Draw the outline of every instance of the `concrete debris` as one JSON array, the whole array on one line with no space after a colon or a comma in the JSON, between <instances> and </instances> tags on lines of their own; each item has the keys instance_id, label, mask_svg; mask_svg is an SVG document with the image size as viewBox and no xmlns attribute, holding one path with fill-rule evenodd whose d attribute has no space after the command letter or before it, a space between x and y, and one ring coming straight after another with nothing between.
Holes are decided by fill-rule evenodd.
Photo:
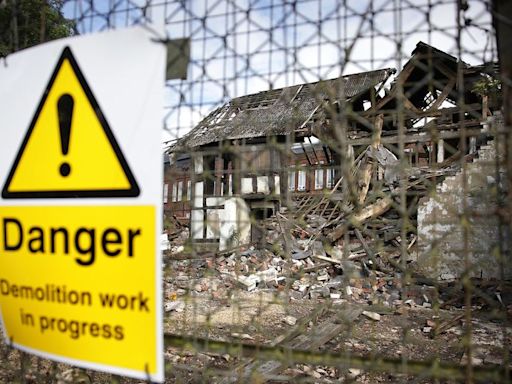
<instances>
[{"instance_id":1,"label":"concrete debris","mask_svg":"<svg viewBox=\"0 0 512 384\"><path fill-rule=\"evenodd\" d=\"M164 308L165 312L170 312L172 311L181 312L183 311L185 307L185 303L181 301L169 301L171 302L167 302L164 304Z\"/></svg>"},{"instance_id":2,"label":"concrete debris","mask_svg":"<svg viewBox=\"0 0 512 384\"><path fill-rule=\"evenodd\" d=\"M313 368L306 365L303 367L303 371L310 376L316 379L318 379L322 378L322 374Z\"/></svg>"},{"instance_id":3,"label":"concrete debris","mask_svg":"<svg viewBox=\"0 0 512 384\"><path fill-rule=\"evenodd\" d=\"M312 256L310 252L309 252L297 250L292 250L291 255L292 259L295 260L302 260Z\"/></svg>"},{"instance_id":4,"label":"concrete debris","mask_svg":"<svg viewBox=\"0 0 512 384\"><path fill-rule=\"evenodd\" d=\"M297 320L295 317L291 316L287 316L283 318L283 322L291 326L294 326L296 324Z\"/></svg>"},{"instance_id":5,"label":"concrete debris","mask_svg":"<svg viewBox=\"0 0 512 384\"><path fill-rule=\"evenodd\" d=\"M231 356L228 354L223 354L221 357L227 362L229 362L231 360Z\"/></svg>"},{"instance_id":6,"label":"concrete debris","mask_svg":"<svg viewBox=\"0 0 512 384\"><path fill-rule=\"evenodd\" d=\"M409 299L404 302L404 304L411 306L409 307L414 307L416 305L414 301L415 300Z\"/></svg>"},{"instance_id":7,"label":"concrete debris","mask_svg":"<svg viewBox=\"0 0 512 384\"><path fill-rule=\"evenodd\" d=\"M160 236L160 250L162 251L166 251L170 249L170 244L171 244L166 233L165 235L165 233Z\"/></svg>"},{"instance_id":8,"label":"concrete debris","mask_svg":"<svg viewBox=\"0 0 512 384\"><path fill-rule=\"evenodd\" d=\"M453 273L444 273L440 275L441 280L451 281L454 281L456 277Z\"/></svg>"},{"instance_id":9,"label":"concrete debris","mask_svg":"<svg viewBox=\"0 0 512 384\"><path fill-rule=\"evenodd\" d=\"M317 280L320 281L326 281L330 279L329 275L325 272L324 274L321 274L317 276Z\"/></svg>"},{"instance_id":10,"label":"concrete debris","mask_svg":"<svg viewBox=\"0 0 512 384\"><path fill-rule=\"evenodd\" d=\"M254 337L246 333L240 333L234 332L230 334L232 337L244 340L254 340Z\"/></svg>"},{"instance_id":11,"label":"concrete debris","mask_svg":"<svg viewBox=\"0 0 512 384\"><path fill-rule=\"evenodd\" d=\"M362 314L368 318L375 321L380 321L381 319L381 315L377 313L369 311L363 311Z\"/></svg>"},{"instance_id":12,"label":"concrete debris","mask_svg":"<svg viewBox=\"0 0 512 384\"><path fill-rule=\"evenodd\" d=\"M313 256L316 257L326 257L326 252L322 243L323 242L318 241L314 241L311 246L311 251Z\"/></svg>"},{"instance_id":13,"label":"concrete debris","mask_svg":"<svg viewBox=\"0 0 512 384\"><path fill-rule=\"evenodd\" d=\"M472 366L478 366L483 364L484 360L483 358L472 355L470 360ZM469 358L469 357L466 351L462 356L461 360L461 364L466 365L468 364Z\"/></svg>"},{"instance_id":14,"label":"concrete debris","mask_svg":"<svg viewBox=\"0 0 512 384\"><path fill-rule=\"evenodd\" d=\"M258 282L262 281L267 282L275 281L278 277L278 270L274 267L272 266L266 270L257 272L255 275L257 276L259 280Z\"/></svg>"},{"instance_id":15,"label":"concrete debris","mask_svg":"<svg viewBox=\"0 0 512 384\"><path fill-rule=\"evenodd\" d=\"M326 246L325 249L326 254L333 259L339 261L343 259L343 253L341 249L337 246Z\"/></svg>"},{"instance_id":16,"label":"concrete debris","mask_svg":"<svg viewBox=\"0 0 512 384\"><path fill-rule=\"evenodd\" d=\"M183 296L201 297L238 313L243 306L253 307L243 300L237 300L237 290L256 298L264 293L291 306L306 304L332 306L338 308L345 305L354 305L368 321L360 321L367 328L381 329L388 326L388 320L400 324L393 331L400 335L405 328L415 338L433 339L440 336L452 339L464 337L464 293L457 284L457 275L446 273L441 276L442 281L433 281L418 273L410 273L409 267L414 263L418 233L403 233L403 218L396 212L397 199L390 184L387 199L364 201L355 209L338 196L339 207L335 208L329 201L313 204L318 208L316 212L327 211L325 216L302 209L300 215L292 209L281 211L279 219L272 217L261 220L261 239L257 244L223 252L198 252L185 257L187 251L186 236L173 234L164 257L171 276L164 282L165 312L172 317L189 307ZM472 304L481 308L506 308L512 319L512 295L491 284L480 284L475 280L473 284L486 293L481 299L475 297ZM293 332L300 316L297 312L285 310L271 322L284 333ZM485 345L492 337L483 338L478 342L487 349L475 350L471 357L471 364L493 363L492 358L496 359L495 346ZM304 365L291 368L294 374L313 377L315 381L327 382L331 374L322 368ZM232 337L246 341L260 340L256 330L249 325L242 332L226 333ZM351 342L348 346L357 354L366 355L371 349L362 342ZM345 374L354 379L363 374L363 370L351 368ZM397 173L384 174L384 183L396 182ZM388 154L384 152L375 154L377 162L386 161ZM302 333L307 334L315 325L310 320ZM355 223L351 222L350 212L360 212ZM484 330L481 335L502 334L497 330L492 332ZM266 318L255 310L250 316ZM430 176L443 177L440 173L430 172ZM279 225L286 217L290 225ZM465 353L462 360L467 362L469 356ZM398 355L408 351L396 349ZM413 227L415 218L409 217ZM188 234L188 228L183 228L184 233ZM337 236L328 236L335 231Z\"/></svg>"},{"instance_id":17,"label":"concrete debris","mask_svg":"<svg viewBox=\"0 0 512 384\"><path fill-rule=\"evenodd\" d=\"M304 241L300 239L292 239L290 253L286 253L287 246L274 247L267 243L265 247L247 247L230 253L212 254L202 259L186 259L169 260L173 278L165 282L165 297L174 300L178 297L186 295L210 296L220 299L235 287L242 288L245 292L272 291L285 291L291 300L348 300L353 303L365 305L382 305L390 307L397 313L406 313L406 309L419 307L430 310L434 300L441 300L430 286L409 286L406 291L402 287L402 273L385 263L390 257L383 251L372 255L373 260L368 259L360 242L356 239L352 242L343 246L331 245L322 241ZM362 254L360 258L349 260L342 257L344 247L352 255ZM271 218L266 220L268 227L273 228L270 232L278 231L278 226ZM177 246L182 240L181 236L175 236L170 248ZM176 311L175 304L168 304L165 312ZM205 278L205 271L209 271L209 276ZM365 243L370 244L368 238Z\"/></svg>"},{"instance_id":18,"label":"concrete debris","mask_svg":"<svg viewBox=\"0 0 512 384\"><path fill-rule=\"evenodd\" d=\"M359 369L353 368L349 368L349 376L354 379L355 378L361 375L363 371Z\"/></svg>"},{"instance_id":19,"label":"concrete debris","mask_svg":"<svg viewBox=\"0 0 512 384\"><path fill-rule=\"evenodd\" d=\"M260 280L256 275L252 275L248 276L238 275L239 276L235 276L236 281L237 281L244 287L249 291L251 291L255 289L257 284Z\"/></svg>"}]
</instances>

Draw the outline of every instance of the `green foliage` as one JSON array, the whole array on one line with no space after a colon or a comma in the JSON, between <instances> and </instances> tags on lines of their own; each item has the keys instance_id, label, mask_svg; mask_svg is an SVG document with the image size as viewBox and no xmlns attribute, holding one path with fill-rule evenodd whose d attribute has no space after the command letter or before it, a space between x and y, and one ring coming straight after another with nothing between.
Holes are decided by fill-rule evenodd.
<instances>
[{"instance_id":1,"label":"green foliage","mask_svg":"<svg viewBox=\"0 0 512 384\"><path fill-rule=\"evenodd\" d=\"M61 10L64 0L0 0L0 58L13 52L39 44L48 41L64 37L70 36L74 34L74 22L64 18L60 10Z\"/></svg>"},{"instance_id":2,"label":"green foliage","mask_svg":"<svg viewBox=\"0 0 512 384\"><path fill-rule=\"evenodd\" d=\"M471 91L476 94L482 97L487 95L488 99L490 109L495 109L499 108L503 105L502 92L502 85L500 80L493 77L489 75L486 75L479 80L480 81L475 82L473 86Z\"/></svg>"},{"instance_id":3,"label":"green foliage","mask_svg":"<svg viewBox=\"0 0 512 384\"><path fill-rule=\"evenodd\" d=\"M477 94L481 96L491 96L500 93L501 89L501 82L497 79L490 76L486 76L473 84L472 92Z\"/></svg>"}]
</instances>

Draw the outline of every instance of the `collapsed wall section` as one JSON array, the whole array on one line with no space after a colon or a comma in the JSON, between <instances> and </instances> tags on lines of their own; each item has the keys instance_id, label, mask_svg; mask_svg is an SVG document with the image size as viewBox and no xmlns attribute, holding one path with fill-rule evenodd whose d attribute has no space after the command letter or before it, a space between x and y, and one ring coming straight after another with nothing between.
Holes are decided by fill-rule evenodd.
<instances>
[{"instance_id":1,"label":"collapsed wall section","mask_svg":"<svg viewBox=\"0 0 512 384\"><path fill-rule=\"evenodd\" d=\"M479 149L477 156L472 162L465 164L465 169L459 171L456 175L448 177L438 186L432 196L422 199L418 208L418 257L417 264L420 272L435 279L448 280L462 277L467 272L469 276L487 279L512 279L512 269L510 261L505 259L509 256L510 232L500 220L499 216L506 194L505 174L503 149L493 140Z\"/></svg>"}]
</instances>

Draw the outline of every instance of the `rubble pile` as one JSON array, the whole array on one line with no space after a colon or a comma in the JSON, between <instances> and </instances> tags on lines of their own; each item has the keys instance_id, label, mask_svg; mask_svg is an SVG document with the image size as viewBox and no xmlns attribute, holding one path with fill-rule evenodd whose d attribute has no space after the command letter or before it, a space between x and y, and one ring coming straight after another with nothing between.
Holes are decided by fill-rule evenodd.
<instances>
[{"instance_id":1,"label":"rubble pile","mask_svg":"<svg viewBox=\"0 0 512 384\"><path fill-rule=\"evenodd\" d=\"M186 314L204 320L204 332L210 337L238 342L275 345L298 349L324 349L336 351L343 346L357 355L386 354L394 359L406 355L429 359L440 355L459 364L501 364L505 346L510 344L509 323L512 319L512 286L472 278L469 284L454 278L435 282L415 272L417 239L415 215L418 201L432 187L432 178L442 179L457 172L456 166L441 168L416 168L414 173L400 175L394 168L396 159L378 147L369 149L356 161L353 175L362 180L352 197L335 187L331 193L296 197L294 204L257 223L261 238L255 243L220 252L200 252L188 243L188 228L181 226L170 237L170 247L164 257L166 268L164 283L165 311L168 317L187 323ZM307 378L329 382L342 375L365 382L376 382L381 379L354 367L341 372L331 367L297 364L286 366L275 360L261 366L261 378L282 373L292 380ZM240 382L249 382L257 362L245 359L230 361L213 354L206 366L220 366L227 372L240 372ZM254 325L261 312L246 300L248 296L257 297L263 293L278 299L281 309L272 320L262 314L259 325ZM320 308L326 302L332 309L319 324L307 319L296 309L306 306ZM250 319L243 323L232 323L228 326L211 321L215 312L236 304L236 311L225 311L230 319L239 319L244 308ZM469 353L464 343L465 333L471 328L475 335L474 350ZM281 332L290 328L290 339L270 336L272 332ZM488 342L501 333L507 334L497 342ZM357 331L344 334L346 328L353 325ZM468 323L468 311L475 317ZM227 378L218 382L235 382ZM468 303L467 294L473 295ZM244 292L241 297L234 292Z\"/></svg>"},{"instance_id":2,"label":"rubble pile","mask_svg":"<svg viewBox=\"0 0 512 384\"><path fill-rule=\"evenodd\" d=\"M330 299L341 303L345 301L392 307L412 298L403 296L402 282L411 276L410 264L414 262L417 236L415 232L415 211L419 198L429 189L432 178L441 178L457 171L452 165L441 169L421 168L401 175L397 168L398 162L396 156L380 144L380 136L354 161L351 174L359 180L357 191L343 190L341 180L329 193L296 197L293 206L283 208L270 218L254 223L264 235L257 244L239 247L229 252L200 253L187 246L189 231L186 226L175 223L173 232L169 234L170 244L164 259L173 271L166 284L167 295L181 296L191 292L195 295L210 293L217 297L235 287L246 291L265 290L287 291L291 300L312 299ZM413 299L417 305L431 307L432 300L425 293ZM399 178L406 178L406 196L398 192ZM406 214L401 214L400 198L405 198ZM181 307L176 304L166 304L167 312Z\"/></svg>"}]
</instances>

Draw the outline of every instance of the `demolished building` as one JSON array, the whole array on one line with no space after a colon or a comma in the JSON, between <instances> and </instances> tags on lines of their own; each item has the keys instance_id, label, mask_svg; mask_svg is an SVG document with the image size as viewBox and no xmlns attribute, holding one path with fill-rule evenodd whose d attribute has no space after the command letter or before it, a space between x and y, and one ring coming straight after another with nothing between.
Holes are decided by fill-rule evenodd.
<instances>
[{"instance_id":1,"label":"demolished building","mask_svg":"<svg viewBox=\"0 0 512 384\"><path fill-rule=\"evenodd\" d=\"M251 211L254 218L261 219L278 211L282 197L292 184L289 179L296 180L297 189L306 191L306 169L292 148L298 142L309 165L330 174L327 168L335 162L335 150L324 145L320 152L313 145L305 146L303 142L311 138L313 126L321 120L326 121L326 111L323 104L330 98L337 100L343 99L358 105L370 99L376 87L380 87L394 71L387 69L348 76L328 81L294 86L237 98L213 112L171 149L173 153L189 153L193 169L191 174L193 203L191 215L191 231L193 239L197 241L219 242L222 250L227 246L226 239L237 233L242 244L251 241ZM297 166L296 173L288 174L289 166Z\"/></svg>"},{"instance_id":2,"label":"demolished building","mask_svg":"<svg viewBox=\"0 0 512 384\"><path fill-rule=\"evenodd\" d=\"M262 220L279 215L293 219L291 231L307 227L314 221L313 230L305 230L310 239L309 246L316 241L338 247L347 256L352 248L351 241L359 242L367 253L379 254L379 250L369 250L369 244L379 249L391 243L399 255L405 251L417 259L417 248L423 251L422 260L428 259L433 247L417 245L419 229L416 216L418 201L423 198L447 177L455 177L464 163L477 157L481 146L486 146L493 133L489 123L500 106L494 99L474 91L475 85L487 78L483 67L472 67L450 55L420 41L409 60L398 74L391 68L349 75L335 79L287 87L236 98L211 113L192 130L169 149L171 162L166 172L166 184L171 192L167 212L189 223L191 240L197 244L209 244L220 251L256 242L264 238ZM384 214L389 216L375 223L369 221ZM432 237L420 236L421 241L432 243ZM398 207L408 208L407 218ZM284 239L282 246L290 249L290 243ZM357 229L364 222L366 227Z\"/></svg>"}]
</instances>

